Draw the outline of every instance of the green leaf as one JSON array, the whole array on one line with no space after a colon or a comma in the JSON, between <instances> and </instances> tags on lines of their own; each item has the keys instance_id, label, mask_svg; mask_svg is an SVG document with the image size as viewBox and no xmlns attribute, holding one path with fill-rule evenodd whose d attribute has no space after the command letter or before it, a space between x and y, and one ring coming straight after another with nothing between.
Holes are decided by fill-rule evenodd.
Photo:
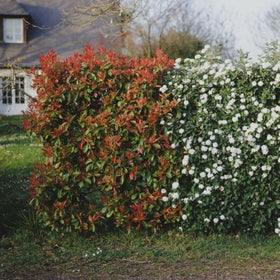
<instances>
[{"instance_id":1,"label":"green leaf","mask_svg":"<svg viewBox=\"0 0 280 280\"><path fill-rule=\"evenodd\" d=\"M157 149L160 149L161 148L160 144L156 143L154 143L153 146L154 147Z\"/></svg>"}]
</instances>

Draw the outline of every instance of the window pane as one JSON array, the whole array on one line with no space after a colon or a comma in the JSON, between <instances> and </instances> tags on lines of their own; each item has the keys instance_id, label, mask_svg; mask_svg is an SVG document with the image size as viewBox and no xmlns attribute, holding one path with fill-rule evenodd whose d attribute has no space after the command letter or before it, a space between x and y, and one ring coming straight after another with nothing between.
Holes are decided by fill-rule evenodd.
<instances>
[{"instance_id":1,"label":"window pane","mask_svg":"<svg viewBox=\"0 0 280 280\"><path fill-rule=\"evenodd\" d=\"M6 77L3 77L2 80L2 100L3 104L12 104L12 87L11 83L10 78Z\"/></svg>"},{"instance_id":2,"label":"window pane","mask_svg":"<svg viewBox=\"0 0 280 280\"><path fill-rule=\"evenodd\" d=\"M10 43L23 43L23 19L17 19L5 18L3 24L4 22L4 30L3 28L4 34L4 41Z\"/></svg>"},{"instance_id":3,"label":"window pane","mask_svg":"<svg viewBox=\"0 0 280 280\"><path fill-rule=\"evenodd\" d=\"M24 86L24 77L16 77L15 84L15 103L21 104L25 103Z\"/></svg>"}]
</instances>

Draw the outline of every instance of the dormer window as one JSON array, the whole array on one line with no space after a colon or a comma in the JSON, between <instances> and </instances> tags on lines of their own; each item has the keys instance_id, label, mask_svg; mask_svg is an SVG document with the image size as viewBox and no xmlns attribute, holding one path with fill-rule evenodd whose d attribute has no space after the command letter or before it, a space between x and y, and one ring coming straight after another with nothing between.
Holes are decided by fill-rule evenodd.
<instances>
[{"instance_id":1,"label":"dormer window","mask_svg":"<svg viewBox=\"0 0 280 280\"><path fill-rule=\"evenodd\" d=\"M4 18L3 21L3 41L7 43L24 43L24 22L23 18Z\"/></svg>"}]
</instances>

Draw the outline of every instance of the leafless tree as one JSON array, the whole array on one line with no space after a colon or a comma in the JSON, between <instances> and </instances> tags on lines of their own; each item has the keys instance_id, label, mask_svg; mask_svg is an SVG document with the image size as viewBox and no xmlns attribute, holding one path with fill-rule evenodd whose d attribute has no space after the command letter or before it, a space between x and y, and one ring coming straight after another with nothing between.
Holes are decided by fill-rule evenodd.
<instances>
[{"instance_id":1,"label":"leafless tree","mask_svg":"<svg viewBox=\"0 0 280 280\"><path fill-rule=\"evenodd\" d=\"M256 26L254 30L255 38L255 42L260 48L264 49L268 42L269 43L279 41L280 43L280 5L276 5L271 8L263 17L259 17L258 20L255 25Z\"/></svg>"},{"instance_id":2,"label":"leafless tree","mask_svg":"<svg viewBox=\"0 0 280 280\"><path fill-rule=\"evenodd\" d=\"M95 24L98 20L101 24L105 37L111 35L120 36L123 41L123 48L122 52L127 55L141 55L150 56L154 53L154 48L162 46L162 38L166 39L166 35L171 31L176 31L180 34L188 34L205 43L216 45L220 45L222 52L225 56L229 56L234 40L232 33L225 31L222 21L217 19L210 22L206 15L194 9L192 0L98 0L89 0L76 6L74 10L64 14L64 17L67 22L73 24L84 25Z\"/></svg>"},{"instance_id":3,"label":"leafless tree","mask_svg":"<svg viewBox=\"0 0 280 280\"><path fill-rule=\"evenodd\" d=\"M280 37L280 5L276 6L274 6L266 15L266 24L267 26L270 30L272 34L272 35L275 39L279 39Z\"/></svg>"}]
</instances>

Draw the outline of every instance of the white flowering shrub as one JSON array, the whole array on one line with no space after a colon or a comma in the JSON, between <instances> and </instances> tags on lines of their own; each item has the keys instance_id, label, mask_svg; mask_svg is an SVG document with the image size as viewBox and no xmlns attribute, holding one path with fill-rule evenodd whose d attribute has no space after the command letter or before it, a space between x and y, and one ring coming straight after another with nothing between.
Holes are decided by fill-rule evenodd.
<instances>
[{"instance_id":1,"label":"white flowering shrub","mask_svg":"<svg viewBox=\"0 0 280 280\"><path fill-rule=\"evenodd\" d=\"M165 82L160 91L169 91L175 99L180 101L177 111L162 123L166 128L178 158L181 163L180 178L174 182L170 193L164 193L163 200L175 207L181 204L182 214L180 227L187 231L208 233L212 232L227 233L247 232L254 233L268 233L273 231L280 235L280 174L279 170L280 160L280 63L267 54L257 62L252 62L243 55L235 64L228 60L224 61L207 45L194 59L177 59L173 70L168 73Z\"/></svg>"}]
</instances>

